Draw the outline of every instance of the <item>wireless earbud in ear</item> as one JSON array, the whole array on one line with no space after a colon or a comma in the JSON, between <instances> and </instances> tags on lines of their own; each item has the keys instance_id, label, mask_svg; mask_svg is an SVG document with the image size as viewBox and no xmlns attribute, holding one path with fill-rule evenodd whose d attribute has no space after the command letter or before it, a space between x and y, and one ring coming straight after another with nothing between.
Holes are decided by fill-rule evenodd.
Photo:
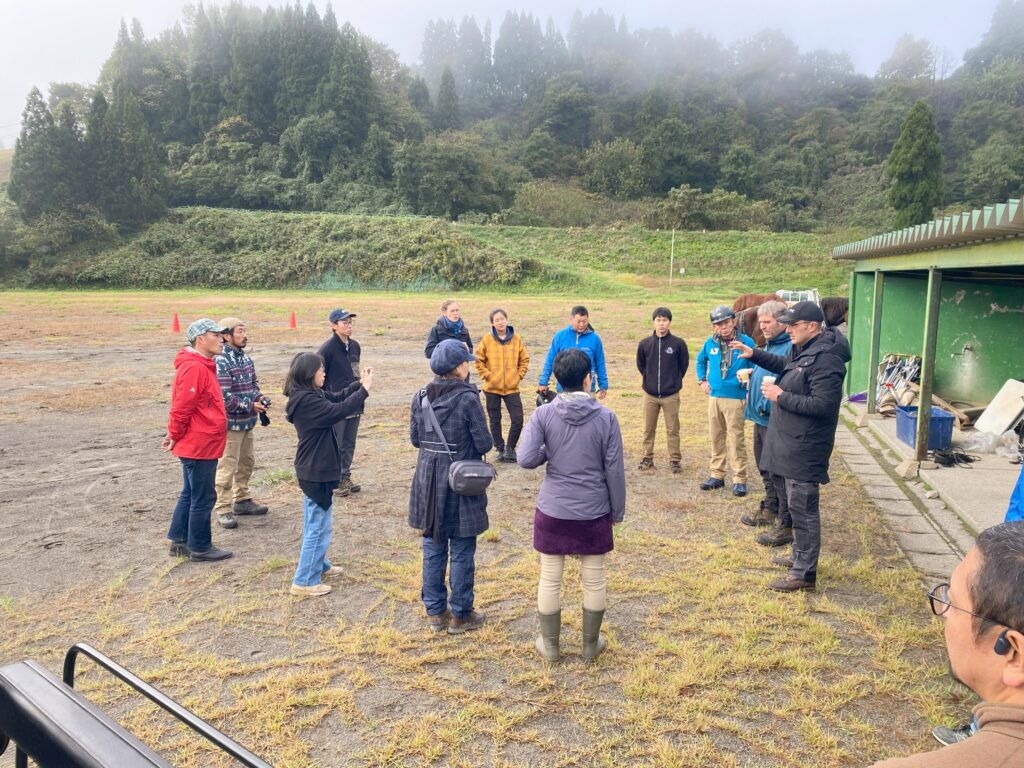
<instances>
[{"instance_id":1,"label":"wireless earbud in ear","mask_svg":"<svg viewBox=\"0 0 1024 768\"><path fill-rule=\"evenodd\" d=\"M1008 629L1004 629L997 638L993 648L994 652L998 655L1006 655L1011 649L1011 645L1007 637Z\"/></svg>"}]
</instances>

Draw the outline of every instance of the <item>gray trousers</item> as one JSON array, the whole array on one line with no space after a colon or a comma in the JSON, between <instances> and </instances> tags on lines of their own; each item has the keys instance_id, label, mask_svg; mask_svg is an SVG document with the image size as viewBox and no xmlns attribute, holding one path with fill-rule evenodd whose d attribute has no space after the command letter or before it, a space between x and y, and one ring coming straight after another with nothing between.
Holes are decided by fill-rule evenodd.
<instances>
[{"instance_id":1,"label":"gray trousers","mask_svg":"<svg viewBox=\"0 0 1024 768\"><path fill-rule=\"evenodd\" d=\"M357 416L350 418L344 419L333 426L339 447L340 465L341 465L339 481L343 481L350 478L358 429L361 417Z\"/></svg>"},{"instance_id":2,"label":"gray trousers","mask_svg":"<svg viewBox=\"0 0 1024 768\"><path fill-rule=\"evenodd\" d=\"M781 527L789 528L792 524L788 509L788 503L785 490L784 479L760 469L761 457L768 427L753 423L753 446L755 459L765 490L764 509L771 513L779 516L779 523Z\"/></svg>"},{"instance_id":3,"label":"gray trousers","mask_svg":"<svg viewBox=\"0 0 1024 768\"><path fill-rule=\"evenodd\" d=\"M793 577L809 582L815 582L817 565L820 554L821 539L819 503L819 484L785 478L784 482L792 524L794 540L793 547L794 565L790 572Z\"/></svg>"}]
</instances>

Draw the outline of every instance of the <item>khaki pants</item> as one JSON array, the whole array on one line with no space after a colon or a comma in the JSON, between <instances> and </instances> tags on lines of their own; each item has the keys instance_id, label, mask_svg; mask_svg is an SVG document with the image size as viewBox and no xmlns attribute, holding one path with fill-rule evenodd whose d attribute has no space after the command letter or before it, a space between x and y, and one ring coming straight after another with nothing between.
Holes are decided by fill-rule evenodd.
<instances>
[{"instance_id":1,"label":"khaki pants","mask_svg":"<svg viewBox=\"0 0 1024 768\"><path fill-rule=\"evenodd\" d=\"M710 476L724 481L726 472L726 455L732 470L734 483L747 483L747 459L744 436L744 400L740 399L708 397L709 430L712 446L710 466Z\"/></svg>"},{"instance_id":2,"label":"khaki pants","mask_svg":"<svg viewBox=\"0 0 1024 768\"><path fill-rule=\"evenodd\" d=\"M653 458L655 438L659 413L663 414L667 440L669 459L675 462L681 461L679 426L680 396L678 392L672 395L664 397L656 397L644 392L644 407L643 458Z\"/></svg>"},{"instance_id":3,"label":"khaki pants","mask_svg":"<svg viewBox=\"0 0 1024 768\"><path fill-rule=\"evenodd\" d=\"M248 486L254 467L254 446L253 429L240 431L231 429L227 433L227 440L222 458L218 462L216 477L217 502L214 511L220 514L230 511L233 502L242 501L251 498Z\"/></svg>"},{"instance_id":4,"label":"khaki pants","mask_svg":"<svg viewBox=\"0 0 1024 768\"><path fill-rule=\"evenodd\" d=\"M560 597L565 555L548 555L540 553L540 575L538 587L538 612L547 615L559 612L561 605ZM605 555L580 555L581 567L581 579L583 591L583 607L591 611L600 611L606 608L606 582L604 568Z\"/></svg>"}]
</instances>

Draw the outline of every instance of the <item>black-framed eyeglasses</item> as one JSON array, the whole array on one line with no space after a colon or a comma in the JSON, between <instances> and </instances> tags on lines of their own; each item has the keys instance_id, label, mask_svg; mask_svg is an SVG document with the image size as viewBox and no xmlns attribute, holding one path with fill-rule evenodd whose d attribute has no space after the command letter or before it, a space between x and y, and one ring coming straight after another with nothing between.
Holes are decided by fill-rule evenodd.
<instances>
[{"instance_id":1,"label":"black-framed eyeglasses","mask_svg":"<svg viewBox=\"0 0 1024 768\"><path fill-rule=\"evenodd\" d=\"M931 609L934 614L938 616L944 615L951 608L961 611L981 620L994 625L1006 626L1004 623L975 613L952 604L949 599L949 590L950 586L947 582L937 585L927 592Z\"/></svg>"}]
</instances>

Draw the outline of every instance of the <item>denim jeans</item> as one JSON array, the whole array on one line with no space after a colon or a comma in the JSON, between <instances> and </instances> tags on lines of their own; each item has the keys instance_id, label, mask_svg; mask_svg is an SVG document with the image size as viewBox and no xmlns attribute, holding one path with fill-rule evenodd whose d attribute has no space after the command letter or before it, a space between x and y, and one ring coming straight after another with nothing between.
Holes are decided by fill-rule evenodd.
<instances>
[{"instance_id":1,"label":"denim jeans","mask_svg":"<svg viewBox=\"0 0 1024 768\"><path fill-rule=\"evenodd\" d=\"M214 459L194 459L180 458L183 471L183 487L178 499L167 536L174 542L185 542L188 549L195 552L204 552L212 547L211 522L211 512L216 501L216 491L215 480L218 461Z\"/></svg>"},{"instance_id":2,"label":"denim jeans","mask_svg":"<svg viewBox=\"0 0 1024 768\"><path fill-rule=\"evenodd\" d=\"M451 536L436 543L429 537L422 538L423 560L423 582L421 596L428 615L439 615L448 608L449 598L445 582L445 572L449 562L449 548L450 555L449 582L451 586L450 606L453 615L459 618L466 618L472 613L474 602L475 555L477 540L476 536L464 537Z\"/></svg>"},{"instance_id":3,"label":"denim jeans","mask_svg":"<svg viewBox=\"0 0 1024 768\"><path fill-rule=\"evenodd\" d=\"M812 583L816 581L816 572L821 546L821 535L819 501L819 484L799 481L786 477L785 485L794 536L793 553L794 565L790 572L793 577Z\"/></svg>"},{"instance_id":4,"label":"denim jeans","mask_svg":"<svg viewBox=\"0 0 1024 768\"><path fill-rule=\"evenodd\" d=\"M326 556L327 551L331 541L333 529L333 504L328 510L321 507L304 494L304 506L303 537L297 569L293 581L298 586L310 586L319 584L323 573L330 569L331 565Z\"/></svg>"}]
</instances>

